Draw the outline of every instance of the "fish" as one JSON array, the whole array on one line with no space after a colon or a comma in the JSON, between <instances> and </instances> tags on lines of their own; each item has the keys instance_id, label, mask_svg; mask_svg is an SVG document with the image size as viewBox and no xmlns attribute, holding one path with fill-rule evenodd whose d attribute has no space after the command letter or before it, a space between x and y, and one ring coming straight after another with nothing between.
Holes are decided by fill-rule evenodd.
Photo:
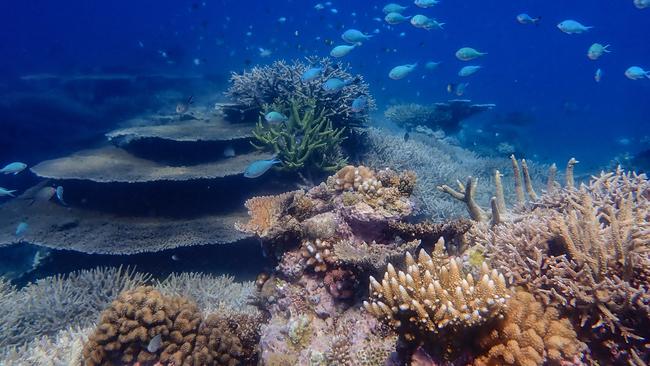
<instances>
[{"instance_id":1,"label":"fish","mask_svg":"<svg viewBox=\"0 0 650 366\"><path fill-rule=\"evenodd\" d=\"M357 46L355 45L339 45L335 47L330 51L330 56L338 58L346 56L349 53Z\"/></svg>"},{"instance_id":2,"label":"fish","mask_svg":"<svg viewBox=\"0 0 650 366\"><path fill-rule=\"evenodd\" d=\"M636 8L641 9L647 8L650 7L650 0L634 0L634 2L633 2Z\"/></svg>"},{"instance_id":3,"label":"fish","mask_svg":"<svg viewBox=\"0 0 650 366\"><path fill-rule=\"evenodd\" d=\"M0 197L3 196L7 196L14 197L16 196L12 193L16 192L16 190L10 190L0 187Z\"/></svg>"},{"instance_id":4,"label":"fish","mask_svg":"<svg viewBox=\"0 0 650 366\"><path fill-rule=\"evenodd\" d=\"M351 108L352 112L357 113L365 111L367 107L368 102L366 97L362 96L355 98L352 103Z\"/></svg>"},{"instance_id":5,"label":"fish","mask_svg":"<svg viewBox=\"0 0 650 366\"><path fill-rule=\"evenodd\" d=\"M595 73L594 76L594 80L599 83L601 81L603 72L602 71L600 68L598 68Z\"/></svg>"},{"instance_id":6,"label":"fish","mask_svg":"<svg viewBox=\"0 0 650 366\"><path fill-rule=\"evenodd\" d=\"M415 0L414 3L417 6L421 8L428 8L436 5L440 3L439 2L438 0Z\"/></svg>"},{"instance_id":7,"label":"fish","mask_svg":"<svg viewBox=\"0 0 650 366\"><path fill-rule=\"evenodd\" d=\"M155 353L161 348L162 344L162 337L160 333L153 338L151 340L147 346L147 351L150 353Z\"/></svg>"},{"instance_id":8,"label":"fish","mask_svg":"<svg viewBox=\"0 0 650 366\"><path fill-rule=\"evenodd\" d=\"M406 142L408 142L410 138L410 136L409 132L405 132L403 136L403 140Z\"/></svg>"},{"instance_id":9,"label":"fish","mask_svg":"<svg viewBox=\"0 0 650 366\"><path fill-rule=\"evenodd\" d=\"M270 111L264 116L265 120L269 123L276 124L284 122L285 122L289 119L285 115L279 112L275 111Z\"/></svg>"},{"instance_id":10,"label":"fish","mask_svg":"<svg viewBox=\"0 0 650 366\"><path fill-rule=\"evenodd\" d=\"M420 28L428 30L435 29L443 29L444 23L440 23L435 20L420 14L414 16L410 19L410 23L417 28Z\"/></svg>"},{"instance_id":11,"label":"fish","mask_svg":"<svg viewBox=\"0 0 650 366\"><path fill-rule=\"evenodd\" d=\"M281 162L282 161L276 158L271 158L273 159L261 160L255 161L248 165L244 172L244 177L249 178L256 178L261 176L267 172L272 166Z\"/></svg>"},{"instance_id":12,"label":"fish","mask_svg":"<svg viewBox=\"0 0 650 366\"><path fill-rule=\"evenodd\" d=\"M61 186L57 186L56 189L56 196L59 201L62 205L67 205L67 204L64 200L64 188Z\"/></svg>"},{"instance_id":13,"label":"fish","mask_svg":"<svg viewBox=\"0 0 650 366\"><path fill-rule=\"evenodd\" d=\"M179 102L176 106L176 113L179 114L184 114L188 111L191 104L193 104L193 96L189 96L187 100L184 102Z\"/></svg>"},{"instance_id":14,"label":"fish","mask_svg":"<svg viewBox=\"0 0 650 366\"><path fill-rule=\"evenodd\" d=\"M178 255L177 254L173 254L171 257L171 259L175 261L179 261L180 259Z\"/></svg>"},{"instance_id":15,"label":"fish","mask_svg":"<svg viewBox=\"0 0 650 366\"><path fill-rule=\"evenodd\" d=\"M557 28L563 32L569 34L580 34L586 32L594 26L586 26L582 24L577 21L569 19L570 20L565 20L557 24Z\"/></svg>"},{"instance_id":16,"label":"fish","mask_svg":"<svg viewBox=\"0 0 650 366\"><path fill-rule=\"evenodd\" d=\"M650 79L650 71L646 71L642 68L638 66L631 66L625 71L625 75L628 79L635 80L646 78Z\"/></svg>"},{"instance_id":17,"label":"fish","mask_svg":"<svg viewBox=\"0 0 650 366\"><path fill-rule=\"evenodd\" d=\"M457 58L462 61L468 61L472 60L481 56L487 55L487 53L477 51L476 49L469 47L463 47L459 49L458 49L455 54L456 58Z\"/></svg>"},{"instance_id":18,"label":"fish","mask_svg":"<svg viewBox=\"0 0 650 366\"><path fill-rule=\"evenodd\" d=\"M407 9L407 7L406 6L402 6L398 4L394 3L389 3L384 6L382 10L384 14L395 13L400 13Z\"/></svg>"},{"instance_id":19,"label":"fish","mask_svg":"<svg viewBox=\"0 0 650 366\"><path fill-rule=\"evenodd\" d=\"M608 49L610 46L609 44L605 45L603 45L599 43L593 43L589 48L587 53L587 57L592 60L596 60L601 57L604 53L610 53L612 52Z\"/></svg>"},{"instance_id":20,"label":"fish","mask_svg":"<svg viewBox=\"0 0 650 366\"><path fill-rule=\"evenodd\" d=\"M234 148L232 146L228 146L224 149L223 154L223 156L228 158L235 157L236 155Z\"/></svg>"},{"instance_id":21,"label":"fish","mask_svg":"<svg viewBox=\"0 0 650 366\"><path fill-rule=\"evenodd\" d=\"M425 68L429 70L433 70L437 68L440 64L441 62L430 61L425 64Z\"/></svg>"},{"instance_id":22,"label":"fish","mask_svg":"<svg viewBox=\"0 0 650 366\"><path fill-rule=\"evenodd\" d=\"M272 53L272 51L271 50L260 47L258 48L260 57L269 57Z\"/></svg>"},{"instance_id":23,"label":"fish","mask_svg":"<svg viewBox=\"0 0 650 366\"><path fill-rule=\"evenodd\" d=\"M45 202L49 201L56 193L56 191L54 187L47 186L42 188L33 196L34 200L34 201Z\"/></svg>"},{"instance_id":24,"label":"fish","mask_svg":"<svg viewBox=\"0 0 650 366\"><path fill-rule=\"evenodd\" d=\"M403 16L402 14L395 12L391 12L386 15L384 19L388 24L394 25L399 24L411 18L411 16Z\"/></svg>"},{"instance_id":25,"label":"fish","mask_svg":"<svg viewBox=\"0 0 650 366\"><path fill-rule=\"evenodd\" d=\"M15 233L15 236L22 236L28 229L28 224L24 222L20 222L17 226Z\"/></svg>"},{"instance_id":26,"label":"fish","mask_svg":"<svg viewBox=\"0 0 650 366\"><path fill-rule=\"evenodd\" d=\"M13 162L9 164L8 164L0 170L0 173L17 175L19 173L23 171L27 166L25 163L19 162Z\"/></svg>"},{"instance_id":27,"label":"fish","mask_svg":"<svg viewBox=\"0 0 650 366\"><path fill-rule=\"evenodd\" d=\"M399 80L404 78L408 75L417 67L417 63L412 64L400 65L391 69L389 73L389 77L394 80Z\"/></svg>"},{"instance_id":28,"label":"fish","mask_svg":"<svg viewBox=\"0 0 650 366\"><path fill-rule=\"evenodd\" d=\"M323 83L322 88L324 90L327 92L332 93L337 92L344 88L346 86L351 84L355 82L355 79L342 80L338 78L330 78Z\"/></svg>"},{"instance_id":29,"label":"fish","mask_svg":"<svg viewBox=\"0 0 650 366\"><path fill-rule=\"evenodd\" d=\"M465 82L463 83L457 83L459 84L453 83L449 83L447 86L447 92L458 96L462 96L464 93L469 83Z\"/></svg>"},{"instance_id":30,"label":"fish","mask_svg":"<svg viewBox=\"0 0 650 366\"><path fill-rule=\"evenodd\" d=\"M280 23L285 23L287 20L287 18L283 16L284 17L280 17L276 20Z\"/></svg>"},{"instance_id":31,"label":"fish","mask_svg":"<svg viewBox=\"0 0 650 366\"><path fill-rule=\"evenodd\" d=\"M462 77L466 77L471 75L477 72L483 66L475 65L469 65L471 66L466 66L460 69L458 73L458 75Z\"/></svg>"},{"instance_id":32,"label":"fish","mask_svg":"<svg viewBox=\"0 0 650 366\"><path fill-rule=\"evenodd\" d=\"M322 74L323 68L321 67L312 67L304 72L301 77L302 82L307 82L313 80L317 78Z\"/></svg>"},{"instance_id":33,"label":"fish","mask_svg":"<svg viewBox=\"0 0 650 366\"><path fill-rule=\"evenodd\" d=\"M538 25L541 19L541 16L536 17L534 18L529 15L525 13L521 13L516 16L517 21L521 24L533 24Z\"/></svg>"},{"instance_id":34,"label":"fish","mask_svg":"<svg viewBox=\"0 0 650 366\"><path fill-rule=\"evenodd\" d=\"M314 8L314 9L319 11L324 9L326 7L323 4L319 3L315 5Z\"/></svg>"},{"instance_id":35,"label":"fish","mask_svg":"<svg viewBox=\"0 0 650 366\"><path fill-rule=\"evenodd\" d=\"M357 44L363 41L365 41L373 37L371 36L373 35L367 35L360 31L356 29L348 29L342 34L341 38L346 42L354 44Z\"/></svg>"}]
</instances>

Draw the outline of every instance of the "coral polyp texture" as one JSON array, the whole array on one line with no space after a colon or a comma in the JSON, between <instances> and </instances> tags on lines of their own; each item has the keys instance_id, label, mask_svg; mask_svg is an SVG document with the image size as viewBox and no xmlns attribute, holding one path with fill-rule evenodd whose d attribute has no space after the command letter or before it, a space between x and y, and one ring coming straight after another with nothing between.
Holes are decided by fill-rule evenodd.
<instances>
[{"instance_id":1,"label":"coral polyp texture","mask_svg":"<svg viewBox=\"0 0 650 366\"><path fill-rule=\"evenodd\" d=\"M487 330L480 336L478 342L481 348L486 350L485 354L476 359L474 365L478 366L517 365L542 365L546 363L551 364L570 364L574 362L579 363L584 345L579 341L571 323L565 318L559 319L557 308L546 308L535 299L533 295L523 291L518 291L508 302L508 309L504 319L500 320L496 326Z\"/></svg>"},{"instance_id":2,"label":"coral polyp texture","mask_svg":"<svg viewBox=\"0 0 650 366\"><path fill-rule=\"evenodd\" d=\"M464 274L463 264L458 258L448 257L445 252L444 240L440 238L430 256L421 248L416 261L408 252L405 259L405 271L396 271L393 265L388 265L384 278L380 282L370 277L370 296L369 301L364 302L364 308L370 313L404 334L406 338L411 340L423 335L427 337L440 332L452 332L458 329L477 326L502 315L506 307L506 302L510 295L504 277L495 270L490 270L484 262L481 267L476 281L471 273Z\"/></svg>"},{"instance_id":3,"label":"coral polyp texture","mask_svg":"<svg viewBox=\"0 0 650 366\"><path fill-rule=\"evenodd\" d=\"M304 103L310 100L315 101L317 110L322 111L332 122L336 128L346 126L356 125L366 122L368 118L368 110L374 109L375 103L369 91L369 85L363 81L363 76L350 74L349 67L339 62L333 62L327 58L320 58L312 57L302 61L297 60L290 63L283 61L278 61L266 66L257 66L240 74L233 73L230 80L231 84L226 94L231 99L245 107L263 110L265 105L269 105L277 101L295 101ZM323 84L328 80L333 78L340 79L348 84L338 91L332 92L324 89ZM352 103L354 99L360 97L365 98L368 106L365 111L357 112L352 111ZM303 74L312 67L321 67L320 73L311 80L302 80Z\"/></svg>"},{"instance_id":4,"label":"coral polyp texture","mask_svg":"<svg viewBox=\"0 0 650 366\"><path fill-rule=\"evenodd\" d=\"M619 170L609 173L602 173L578 188L557 189L541 197L528 212L522 212L516 221L502 224L489 228L485 225L478 225L469 232L470 240L483 248L493 266L501 270L512 283L525 288L543 302L563 309L578 327L580 338L589 345L592 357L607 364L620 362L641 365L649 359L646 340L650 337L650 298L647 287L650 270L650 227L648 223L650 216L650 186L645 176Z\"/></svg>"},{"instance_id":5,"label":"coral polyp texture","mask_svg":"<svg viewBox=\"0 0 650 366\"><path fill-rule=\"evenodd\" d=\"M204 319L196 304L181 297L170 297L163 295L152 287L139 287L122 293L103 313L97 327L84 346L83 355L85 365L104 365L140 363L145 364L161 363L167 365L235 365L240 364L244 356L240 338L226 326L227 322L217 313L210 315ZM151 341L160 335L160 341L157 345Z\"/></svg>"}]
</instances>

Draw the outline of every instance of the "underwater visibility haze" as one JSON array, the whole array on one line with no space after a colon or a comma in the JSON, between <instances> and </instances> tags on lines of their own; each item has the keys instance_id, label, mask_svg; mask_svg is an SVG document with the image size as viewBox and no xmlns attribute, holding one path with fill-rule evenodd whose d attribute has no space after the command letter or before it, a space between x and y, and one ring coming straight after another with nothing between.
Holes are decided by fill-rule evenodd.
<instances>
[{"instance_id":1,"label":"underwater visibility haze","mask_svg":"<svg viewBox=\"0 0 650 366\"><path fill-rule=\"evenodd\" d=\"M143 1L34 1L0 3L0 302L0 365L104 365L145 366L255 365L365 366L504 365L647 365L650 360L650 186L646 173L650 167L650 0L590 1L407 0L402 2L265 0Z\"/></svg>"}]
</instances>

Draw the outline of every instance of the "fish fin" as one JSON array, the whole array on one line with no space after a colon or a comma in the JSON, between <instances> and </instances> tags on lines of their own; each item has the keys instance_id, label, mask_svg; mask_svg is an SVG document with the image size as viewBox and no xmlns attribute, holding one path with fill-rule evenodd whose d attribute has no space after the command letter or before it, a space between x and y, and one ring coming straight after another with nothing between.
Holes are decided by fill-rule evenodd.
<instances>
[{"instance_id":1,"label":"fish fin","mask_svg":"<svg viewBox=\"0 0 650 366\"><path fill-rule=\"evenodd\" d=\"M16 190L10 190L9 189L8 194L10 197L14 197L16 196L12 193L16 192Z\"/></svg>"},{"instance_id":2,"label":"fish fin","mask_svg":"<svg viewBox=\"0 0 650 366\"><path fill-rule=\"evenodd\" d=\"M444 29L444 25L447 23L438 23L438 25L440 29Z\"/></svg>"}]
</instances>

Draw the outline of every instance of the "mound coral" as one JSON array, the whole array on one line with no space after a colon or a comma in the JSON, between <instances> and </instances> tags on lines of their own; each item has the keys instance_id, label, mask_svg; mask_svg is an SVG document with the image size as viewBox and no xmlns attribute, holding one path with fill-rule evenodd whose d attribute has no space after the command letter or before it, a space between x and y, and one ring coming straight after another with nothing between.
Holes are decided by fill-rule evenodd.
<instances>
[{"instance_id":1,"label":"mound coral","mask_svg":"<svg viewBox=\"0 0 650 366\"><path fill-rule=\"evenodd\" d=\"M257 149L272 151L281 162L280 167L285 170L294 171L305 169L316 169L320 171L334 171L347 164L347 159L344 155L341 144L346 137L344 133L346 128L334 128L331 121L325 114L323 109L318 110L316 100L308 100L301 103L293 100L287 107L284 103L274 104L265 110L287 113L288 121L274 125L263 123L261 118L253 131L256 141L252 143Z\"/></svg>"},{"instance_id":2,"label":"mound coral","mask_svg":"<svg viewBox=\"0 0 650 366\"><path fill-rule=\"evenodd\" d=\"M393 266L389 265L381 283L370 277L370 300L363 303L366 311L397 329L410 341L419 336L427 337L448 329L456 329L476 326L501 315L505 308L505 302L510 297L504 277L495 270L490 270L484 262L476 281L470 272L466 276L462 270L463 264L458 258L450 258L445 254L444 239L440 238L430 256L421 248L417 260L407 253L405 261L406 272L396 271Z\"/></svg>"},{"instance_id":3,"label":"mound coral","mask_svg":"<svg viewBox=\"0 0 650 366\"><path fill-rule=\"evenodd\" d=\"M83 357L86 365L111 365L117 363L132 363L136 362L150 364L156 362L178 365L236 365L240 363L244 353L239 336L233 333L220 314L212 314L204 319L196 304L180 297L166 297L152 287L140 287L122 293L102 314L99 324L84 346ZM160 334L160 347L149 347L153 339Z\"/></svg>"},{"instance_id":4,"label":"mound coral","mask_svg":"<svg viewBox=\"0 0 650 366\"><path fill-rule=\"evenodd\" d=\"M650 270L650 250L649 210L650 186L645 176L619 171L595 176L588 185L560 190L544 195L536 202L530 212L522 212L516 222L505 223L489 228L478 224L469 234L470 240L484 248L489 261L506 275L513 284L523 287L545 303L555 305L565 310L580 330L579 335L590 347L593 357L606 363L625 362L641 364L649 358L645 339L650 338L650 297L646 291Z\"/></svg>"},{"instance_id":5,"label":"mound coral","mask_svg":"<svg viewBox=\"0 0 650 366\"><path fill-rule=\"evenodd\" d=\"M265 105L269 105L277 101L295 101L304 103L310 100L315 101L315 109L324 112L324 116L331 120L336 128L356 125L366 122L368 118L368 110L374 109L375 103L370 93L368 84L364 82L361 75L350 75L349 67L339 62L334 63L328 58L309 57L306 62L294 61L291 65L283 61L278 61L266 66L257 66L248 71L241 74L232 73L230 80L231 84L226 95L238 103L249 108L255 108L262 111ZM327 92L322 86L324 82L332 78L352 82L336 93ZM364 97L368 103L368 108L360 112L352 112L352 101L358 97ZM311 67L318 67L322 69L318 77L308 81L302 81L302 75Z\"/></svg>"},{"instance_id":6,"label":"mound coral","mask_svg":"<svg viewBox=\"0 0 650 366\"><path fill-rule=\"evenodd\" d=\"M485 350L485 354L475 360L474 366L525 365L562 364L562 362L570 362L581 359L581 352L584 346L578 339L572 325L566 318L560 319L555 308L545 308L530 293L519 291L507 302L508 309L504 317L495 327L487 328L479 338L478 342L481 348Z\"/></svg>"}]
</instances>

